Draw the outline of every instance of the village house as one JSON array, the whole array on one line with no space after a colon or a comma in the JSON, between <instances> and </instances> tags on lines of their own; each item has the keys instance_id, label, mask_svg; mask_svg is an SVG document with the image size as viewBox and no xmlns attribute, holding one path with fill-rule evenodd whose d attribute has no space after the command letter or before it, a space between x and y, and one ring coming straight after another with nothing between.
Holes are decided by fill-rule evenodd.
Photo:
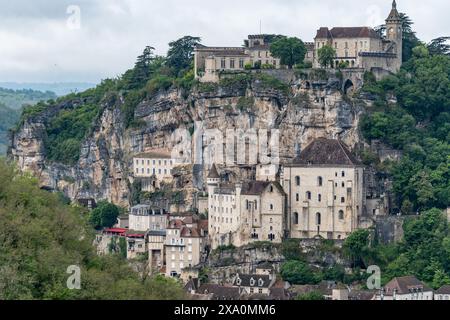
<instances>
[{"instance_id":1,"label":"village house","mask_svg":"<svg viewBox=\"0 0 450 320\"><path fill-rule=\"evenodd\" d=\"M140 255L144 255L147 251L146 233L145 232L141 232L129 231L131 232L126 234L127 250L127 259L134 259L138 257Z\"/></svg>"},{"instance_id":2,"label":"village house","mask_svg":"<svg viewBox=\"0 0 450 320\"><path fill-rule=\"evenodd\" d=\"M140 180L142 191L152 192L156 189L160 187L161 182L170 182L173 180L172 173L173 168L175 165L175 161L168 150L162 149L155 149L148 152L139 154L133 157L133 169L134 177Z\"/></svg>"},{"instance_id":3,"label":"village house","mask_svg":"<svg viewBox=\"0 0 450 320\"><path fill-rule=\"evenodd\" d=\"M186 222L180 219L175 219L170 221L166 231L166 236L164 245L166 272L166 276L176 277L180 276L184 268L190 268L199 264L204 256L207 244L205 237L202 236L202 232L199 228L197 223L191 220L186 220Z\"/></svg>"},{"instance_id":4,"label":"village house","mask_svg":"<svg viewBox=\"0 0 450 320\"><path fill-rule=\"evenodd\" d=\"M233 286L238 288L241 295L249 296L255 294L260 295L264 295L269 296L271 287L273 286L276 281L276 277L271 274L267 275L263 274L237 274L233 282Z\"/></svg>"},{"instance_id":5,"label":"village house","mask_svg":"<svg viewBox=\"0 0 450 320\"><path fill-rule=\"evenodd\" d=\"M235 184L223 182L219 175L216 165L213 165L210 170L207 181L208 187L209 236L212 250L220 246L232 244L239 247L255 241L270 241L276 243L280 243L284 237L285 227L285 213L284 208L285 194L282 188L278 182L266 181L249 181Z\"/></svg>"},{"instance_id":6,"label":"village house","mask_svg":"<svg viewBox=\"0 0 450 320\"><path fill-rule=\"evenodd\" d=\"M349 234L358 229L364 204L363 179L363 167L344 144L339 140L320 138L311 142L292 163L284 166L282 176L282 184L287 197L287 219L289 238L310 238L321 237L325 239L345 239Z\"/></svg>"},{"instance_id":7,"label":"village house","mask_svg":"<svg viewBox=\"0 0 450 320\"><path fill-rule=\"evenodd\" d=\"M450 300L450 285L445 285L435 291L434 296L434 300Z\"/></svg>"},{"instance_id":8,"label":"village house","mask_svg":"<svg viewBox=\"0 0 450 320\"><path fill-rule=\"evenodd\" d=\"M275 35L269 35L262 34L258 35L249 35L247 40L244 41L244 47L207 47L199 44L195 49L194 58L194 63L195 77L202 82L218 82L220 73L226 71L242 71L246 69L246 66L253 67L256 65L263 66L265 65L275 69L280 69L280 59L272 57L270 50L270 43Z\"/></svg>"},{"instance_id":9,"label":"village house","mask_svg":"<svg viewBox=\"0 0 450 320\"><path fill-rule=\"evenodd\" d=\"M333 28L321 27L317 32L314 43L315 43L314 61L313 66L316 68L321 68L318 51L326 45L333 47L336 52L336 57L334 58L333 67L337 67L342 63L346 63L349 68L361 68L371 72L374 69L380 69L392 72L398 72L402 64L402 21L398 11L396 1L394 0L392 6L391 12L386 20L386 37L383 37L370 27L337 27Z\"/></svg>"},{"instance_id":10,"label":"village house","mask_svg":"<svg viewBox=\"0 0 450 320\"><path fill-rule=\"evenodd\" d=\"M398 277L393 279L388 283L384 287L381 294L377 294L376 300L433 300L433 290L425 284L413 276L407 276L403 277Z\"/></svg>"},{"instance_id":11,"label":"village house","mask_svg":"<svg viewBox=\"0 0 450 320\"><path fill-rule=\"evenodd\" d=\"M137 205L132 207L129 214L129 229L137 231L147 231L151 230L154 231L158 231L165 230L168 222L168 215L164 209L160 208L153 207L149 205Z\"/></svg>"}]
</instances>

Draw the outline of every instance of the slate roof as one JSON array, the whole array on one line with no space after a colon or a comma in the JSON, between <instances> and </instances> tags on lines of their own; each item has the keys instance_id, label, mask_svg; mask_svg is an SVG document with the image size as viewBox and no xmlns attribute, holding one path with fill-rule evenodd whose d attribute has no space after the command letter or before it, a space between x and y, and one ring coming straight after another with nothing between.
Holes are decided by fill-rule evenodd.
<instances>
[{"instance_id":1,"label":"slate roof","mask_svg":"<svg viewBox=\"0 0 450 320\"><path fill-rule=\"evenodd\" d=\"M294 165L329 165L336 166L334 165L355 166L362 164L355 158L350 151L340 140L321 138L315 140L307 146L293 162Z\"/></svg>"},{"instance_id":2,"label":"slate roof","mask_svg":"<svg viewBox=\"0 0 450 320\"><path fill-rule=\"evenodd\" d=\"M269 275L254 275L242 274L238 274L235 279L233 283L234 286L241 287L245 287L264 288L269 288L271 283L271 280ZM239 281L240 278L240 283Z\"/></svg>"},{"instance_id":3,"label":"slate roof","mask_svg":"<svg viewBox=\"0 0 450 320\"><path fill-rule=\"evenodd\" d=\"M445 285L443 286L437 290L436 289L435 294L450 294L450 285Z\"/></svg>"},{"instance_id":4,"label":"slate roof","mask_svg":"<svg viewBox=\"0 0 450 320\"><path fill-rule=\"evenodd\" d=\"M219 174L217 170L217 168L215 164L213 164L210 170L207 178L214 179L220 178Z\"/></svg>"},{"instance_id":5,"label":"slate roof","mask_svg":"<svg viewBox=\"0 0 450 320\"><path fill-rule=\"evenodd\" d=\"M394 289L396 289L398 294L409 294L414 290L418 289L423 292L430 291L434 291L422 282L413 276L406 276L404 277L399 277L395 278L388 283L385 287L385 295L389 296L393 295Z\"/></svg>"},{"instance_id":6,"label":"slate roof","mask_svg":"<svg viewBox=\"0 0 450 320\"><path fill-rule=\"evenodd\" d=\"M322 27L317 31L316 38L324 38L328 39L341 38L380 38L379 34L373 29L369 27L335 27L331 29L326 27Z\"/></svg>"},{"instance_id":7,"label":"slate roof","mask_svg":"<svg viewBox=\"0 0 450 320\"><path fill-rule=\"evenodd\" d=\"M280 300L278 301L285 300L290 300L290 296L289 291L283 288L271 288L270 290L269 299L272 300Z\"/></svg>"},{"instance_id":8,"label":"slate roof","mask_svg":"<svg viewBox=\"0 0 450 320\"><path fill-rule=\"evenodd\" d=\"M392 9L386 21L397 21L401 20L399 12L397 10L396 1L394 0L392 5Z\"/></svg>"},{"instance_id":9,"label":"slate roof","mask_svg":"<svg viewBox=\"0 0 450 320\"><path fill-rule=\"evenodd\" d=\"M241 192L242 195L261 195L269 185L273 185L274 187L280 191L280 193L284 194L284 190L278 182L262 181L248 181L250 182L246 182L242 183L242 187Z\"/></svg>"},{"instance_id":10,"label":"slate roof","mask_svg":"<svg viewBox=\"0 0 450 320\"><path fill-rule=\"evenodd\" d=\"M239 288L233 287L228 287L222 286L215 284L202 284L198 290L199 295L200 294L213 294L213 299L220 300L239 300L240 296Z\"/></svg>"}]
</instances>

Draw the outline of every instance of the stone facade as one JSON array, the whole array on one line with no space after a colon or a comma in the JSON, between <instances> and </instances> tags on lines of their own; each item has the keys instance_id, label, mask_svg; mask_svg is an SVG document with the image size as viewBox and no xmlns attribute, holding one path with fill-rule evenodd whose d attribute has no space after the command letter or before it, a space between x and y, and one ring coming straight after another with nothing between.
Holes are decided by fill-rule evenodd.
<instances>
[{"instance_id":1,"label":"stone facade","mask_svg":"<svg viewBox=\"0 0 450 320\"><path fill-rule=\"evenodd\" d=\"M282 183L287 196L287 211L289 236L293 238L308 238L321 237L327 239L343 239L358 228L364 204L363 189L363 166L352 155L345 145L341 141L321 138L314 140L291 164L284 166Z\"/></svg>"},{"instance_id":2,"label":"stone facade","mask_svg":"<svg viewBox=\"0 0 450 320\"><path fill-rule=\"evenodd\" d=\"M326 45L333 47L337 53L333 63L333 67L338 67L340 63L345 62L351 68L360 68L369 71L376 69L386 70L392 72L398 72L402 64L402 22L397 9L396 1L394 0L391 11L386 21L386 36L382 37L373 29L369 27L338 27L330 29L324 26L318 30L315 39L315 48L313 66L317 68L321 67L318 58L318 51Z\"/></svg>"},{"instance_id":3,"label":"stone facade","mask_svg":"<svg viewBox=\"0 0 450 320\"><path fill-rule=\"evenodd\" d=\"M285 229L285 194L278 182L264 181L254 181L231 183L223 182L218 173L215 165L213 165L208 176L208 187L209 235L212 249L225 245L234 245L239 247L257 241L271 241L275 243L280 243L284 237Z\"/></svg>"},{"instance_id":4,"label":"stone facade","mask_svg":"<svg viewBox=\"0 0 450 320\"><path fill-rule=\"evenodd\" d=\"M204 256L207 244L204 235L203 230L199 227L197 222L192 220L187 220L175 219L170 221L167 229L164 247L166 262L166 276L175 277L181 275L183 268L191 268L199 264Z\"/></svg>"},{"instance_id":5,"label":"stone facade","mask_svg":"<svg viewBox=\"0 0 450 320\"><path fill-rule=\"evenodd\" d=\"M194 65L196 78L203 82L218 82L220 73L224 71L244 71L247 65L253 67L257 64L264 65L269 65L276 69L280 67L280 59L275 58L271 55L270 48L270 43L271 35L249 35L247 40L244 41L244 47L207 47L202 45L198 45L195 50Z\"/></svg>"}]
</instances>

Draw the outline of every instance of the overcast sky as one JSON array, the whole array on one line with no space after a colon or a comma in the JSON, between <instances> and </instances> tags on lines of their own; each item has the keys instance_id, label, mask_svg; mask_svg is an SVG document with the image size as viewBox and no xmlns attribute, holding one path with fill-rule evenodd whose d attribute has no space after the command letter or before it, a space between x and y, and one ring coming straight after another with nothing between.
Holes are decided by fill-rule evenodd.
<instances>
[{"instance_id":1,"label":"overcast sky","mask_svg":"<svg viewBox=\"0 0 450 320\"><path fill-rule=\"evenodd\" d=\"M228 0L224 1L208 0L20 0L0 0L0 82L10 81L25 82L63 82L76 81L97 82L101 79L119 75L132 66L136 58L147 44L156 47L158 54L166 54L168 42L186 35L201 36L204 45L221 45L240 46L247 34L259 33L261 20L263 33L272 33L296 36L305 41L312 41L319 26L375 26L383 23L391 8L391 0ZM450 35L450 2L446 0L397 0L399 11L407 13L413 20L419 38L428 41L439 36Z\"/></svg>"}]
</instances>

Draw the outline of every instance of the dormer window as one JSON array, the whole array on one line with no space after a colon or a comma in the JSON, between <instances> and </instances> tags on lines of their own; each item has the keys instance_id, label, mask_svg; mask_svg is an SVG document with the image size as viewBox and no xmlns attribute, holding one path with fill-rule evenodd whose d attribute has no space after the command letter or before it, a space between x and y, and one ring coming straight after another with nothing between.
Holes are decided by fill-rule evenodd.
<instances>
[{"instance_id":1,"label":"dormer window","mask_svg":"<svg viewBox=\"0 0 450 320\"><path fill-rule=\"evenodd\" d=\"M258 281L258 286L261 287L264 285L264 282L262 278L261 277Z\"/></svg>"},{"instance_id":2,"label":"dormer window","mask_svg":"<svg viewBox=\"0 0 450 320\"><path fill-rule=\"evenodd\" d=\"M250 286L255 286L256 282L254 278L252 277L250 280Z\"/></svg>"}]
</instances>

